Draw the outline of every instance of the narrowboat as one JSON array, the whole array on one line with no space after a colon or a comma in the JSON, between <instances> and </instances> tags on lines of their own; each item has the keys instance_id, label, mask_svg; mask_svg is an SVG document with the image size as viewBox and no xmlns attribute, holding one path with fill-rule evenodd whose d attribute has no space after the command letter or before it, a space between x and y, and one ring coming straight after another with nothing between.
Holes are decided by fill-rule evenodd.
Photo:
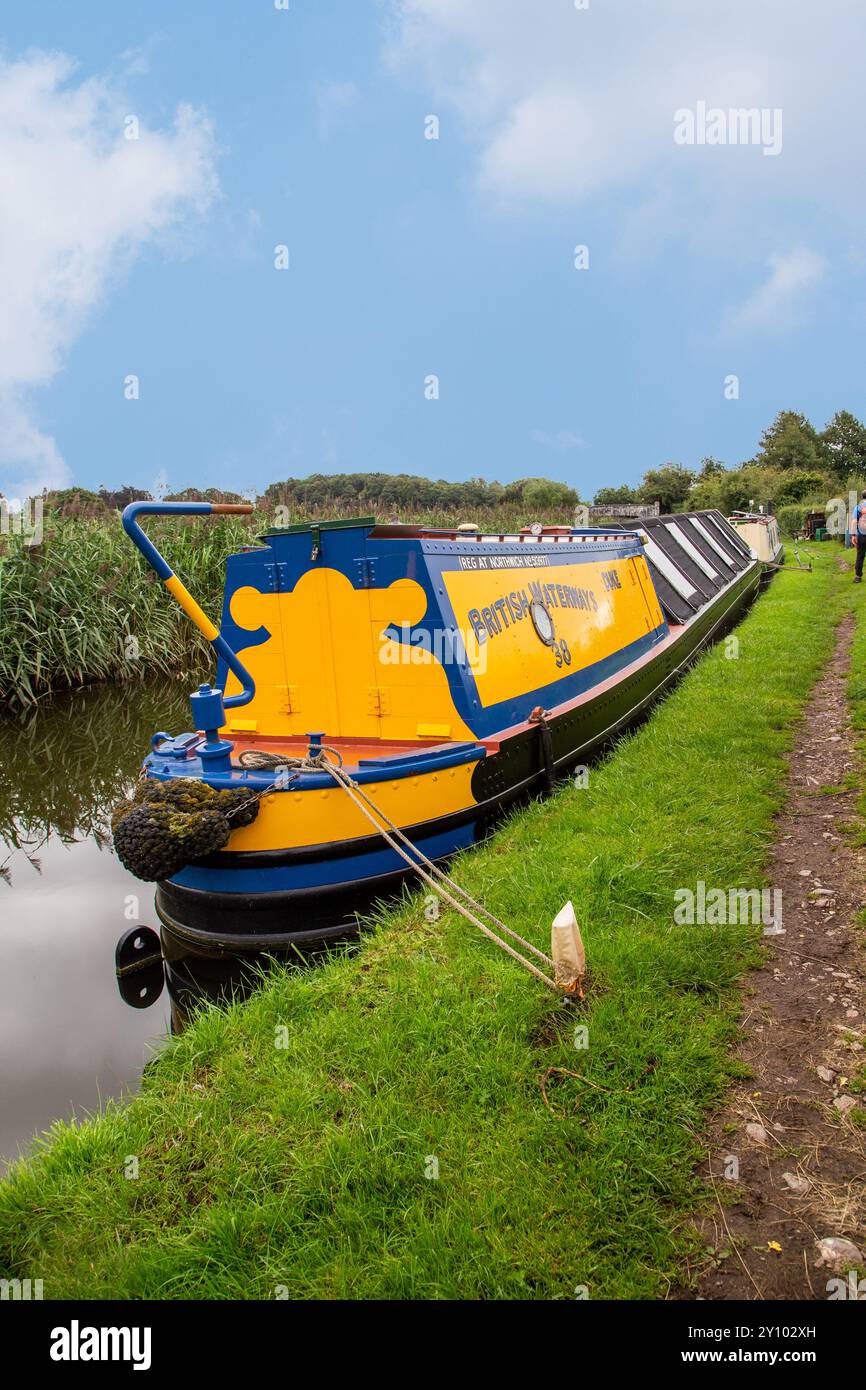
<instances>
[{"instance_id":1,"label":"narrowboat","mask_svg":"<svg viewBox=\"0 0 866 1390\"><path fill-rule=\"evenodd\" d=\"M784 549L781 539L777 519L773 515L736 512L728 519L746 545L750 548L765 567L765 581L770 579L775 569L783 563Z\"/></svg>"},{"instance_id":2,"label":"narrowboat","mask_svg":"<svg viewBox=\"0 0 866 1390\"><path fill-rule=\"evenodd\" d=\"M148 783L195 779L216 790L246 790L259 806L254 820L233 830L225 847L191 861L156 885L156 908L162 925L185 950L224 953L279 951L342 936L360 893L371 902L412 876L411 869L380 830L396 826L419 853L438 863L476 843L515 802L542 792L646 712L699 652L737 622L757 592L764 566L740 534L717 510L648 518L633 529L534 527L510 534L378 524L370 518L274 528L228 559L220 629L215 628L141 528L149 514L191 515L251 511L247 505L136 502L123 512L124 529L216 651L216 680L191 695L192 732L155 732L142 772ZM338 765L357 796L329 771Z\"/></svg>"}]
</instances>

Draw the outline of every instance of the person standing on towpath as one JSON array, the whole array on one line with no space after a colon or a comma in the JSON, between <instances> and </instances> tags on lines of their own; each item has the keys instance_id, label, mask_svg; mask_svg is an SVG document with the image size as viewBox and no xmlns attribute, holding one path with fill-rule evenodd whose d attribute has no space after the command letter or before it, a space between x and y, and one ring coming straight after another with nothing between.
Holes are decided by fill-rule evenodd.
<instances>
[{"instance_id":1,"label":"person standing on towpath","mask_svg":"<svg viewBox=\"0 0 866 1390\"><path fill-rule=\"evenodd\" d=\"M861 500L855 505L852 521L852 528L856 542L855 583L862 582L863 567L866 556L866 489L861 496Z\"/></svg>"}]
</instances>

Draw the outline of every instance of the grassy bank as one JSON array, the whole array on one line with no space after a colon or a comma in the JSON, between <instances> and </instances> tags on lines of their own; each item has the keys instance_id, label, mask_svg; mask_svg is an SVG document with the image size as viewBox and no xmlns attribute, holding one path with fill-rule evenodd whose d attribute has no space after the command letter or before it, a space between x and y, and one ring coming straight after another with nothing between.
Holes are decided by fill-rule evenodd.
<instances>
[{"instance_id":1,"label":"grassy bank","mask_svg":"<svg viewBox=\"0 0 866 1390\"><path fill-rule=\"evenodd\" d=\"M592 970L588 998L577 1014L550 998L537 983L452 914L428 924L418 897L387 917L359 952L299 977L280 973L249 1004L203 1014L149 1072L141 1095L79 1127L58 1126L45 1146L0 1187L0 1273L44 1280L45 1297L271 1297L283 1286L291 1297L572 1298L580 1285L593 1297L662 1297L693 1242L687 1217L703 1195L694 1173L703 1118L730 1076L737 978L757 950L759 928L673 925L673 892L681 886L759 887L792 724L833 644L833 624L850 598L850 579L836 568L837 549L818 548L815 574L783 573L738 630L737 660L715 648L645 725L590 773L588 788L568 787L514 818L492 841L459 861L459 880L522 933L544 945L552 916L568 896L576 903ZM588 1027L588 1048L575 1048L575 1023ZM138 1160L138 1179L126 1178L131 1156Z\"/></svg>"}]
</instances>

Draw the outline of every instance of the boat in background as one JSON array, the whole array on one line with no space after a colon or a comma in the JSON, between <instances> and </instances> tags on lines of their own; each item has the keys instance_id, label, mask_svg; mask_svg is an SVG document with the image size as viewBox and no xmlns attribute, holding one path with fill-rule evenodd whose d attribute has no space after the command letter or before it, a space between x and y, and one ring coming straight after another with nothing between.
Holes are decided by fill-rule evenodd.
<instances>
[{"instance_id":1,"label":"boat in background","mask_svg":"<svg viewBox=\"0 0 866 1390\"><path fill-rule=\"evenodd\" d=\"M736 511L729 518L730 524L763 565L774 567L765 570L765 580L769 581L776 567L780 566L784 559L784 549L776 517L772 515L748 513Z\"/></svg>"},{"instance_id":2,"label":"boat in background","mask_svg":"<svg viewBox=\"0 0 866 1390\"><path fill-rule=\"evenodd\" d=\"M271 530L228 559L221 631L212 624L138 525L142 515L251 511L243 505L138 502L123 512L126 531L216 650L217 678L191 695L192 732L155 734L142 772L158 782L196 779L215 789L244 789L259 800L255 821L233 831L224 849L189 863L156 886L156 911L179 951L217 955L298 949L347 936L361 896L368 904L412 877L412 871L323 764L333 759L386 823L399 828L422 855L437 863L478 842L515 803L542 792L646 713L702 649L736 624L758 591L764 565L717 509L646 519L633 529L534 527L512 534L378 524L372 519L312 523Z\"/></svg>"}]
</instances>

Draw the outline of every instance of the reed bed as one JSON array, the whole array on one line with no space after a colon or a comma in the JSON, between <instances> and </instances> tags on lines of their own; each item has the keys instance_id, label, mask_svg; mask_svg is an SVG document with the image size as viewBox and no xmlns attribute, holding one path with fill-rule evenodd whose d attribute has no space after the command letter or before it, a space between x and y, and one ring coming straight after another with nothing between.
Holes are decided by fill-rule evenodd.
<instances>
[{"instance_id":1,"label":"reed bed","mask_svg":"<svg viewBox=\"0 0 866 1390\"><path fill-rule=\"evenodd\" d=\"M42 544L30 547L19 537L7 537L0 563L0 701L13 708L30 706L52 689L77 687L104 680L127 681L153 674L180 674L203 669L212 658L206 645L123 534L118 517L110 521L68 518L46 523ZM225 556L255 535L248 522L233 518L192 523L181 520L150 523L148 530L168 560L210 614L220 615Z\"/></svg>"},{"instance_id":2,"label":"reed bed","mask_svg":"<svg viewBox=\"0 0 866 1390\"><path fill-rule=\"evenodd\" d=\"M0 552L0 704L12 709L28 708L54 689L76 688L100 681L129 681L160 674L182 676L211 669L213 660L209 647L177 607L122 531L119 514L99 517L46 517L42 543L29 546L21 536L3 536ZM249 518L150 519L147 532L210 616L219 623L226 557L276 522L274 513L260 512ZM440 510L398 515L401 521L451 527L461 520L474 520L485 529L510 531L543 518L514 503L480 510L471 516ZM356 515L359 502L334 499L314 514L283 509L279 516L279 524ZM397 514L389 511L378 519L391 522Z\"/></svg>"}]
</instances>

